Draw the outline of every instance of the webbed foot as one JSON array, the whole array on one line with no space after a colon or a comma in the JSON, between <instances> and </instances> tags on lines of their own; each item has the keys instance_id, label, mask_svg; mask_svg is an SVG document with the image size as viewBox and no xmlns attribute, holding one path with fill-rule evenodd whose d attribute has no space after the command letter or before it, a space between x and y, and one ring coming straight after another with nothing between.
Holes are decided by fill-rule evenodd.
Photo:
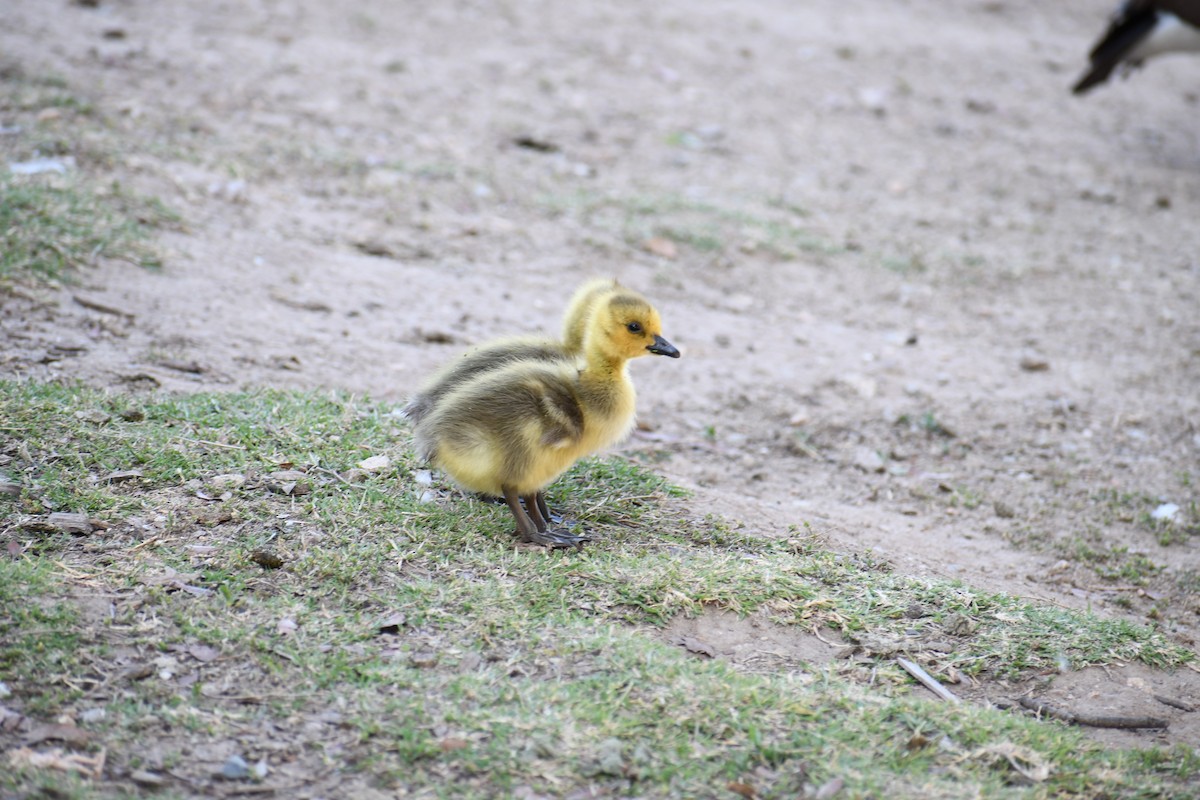
<instances>
[{"instance_id":1,"label":"webbed foot","mask_svg":"<svg viewBox=\"0 0 1200 800\"><path fill-rule=\"evenodd\" d=\"M581 549L584 543L591 541L590 537L573 533L568 529L559 527L549 528L544 531L536 531L529 535L522 535L522 541L541 545L554 549L561 549L570 548Z\"/></svg>"},{"instance_id":2,"label":"webbed foot","mask_svg":"<svg viewBox=\"0 0 1200 800\"><path fill-rule=\"evenodd\" d=\"M580 548L584 542L590 541L589 537L574 534L564 527L551 528L541 513L541 507L545 503L539 504L536 495L527 496L523 507L520 498L512 488L506 486L502 488L504 497L518 527L518 533L522 542L532 543L552 548Z\"/></svg>"}]
</instances>

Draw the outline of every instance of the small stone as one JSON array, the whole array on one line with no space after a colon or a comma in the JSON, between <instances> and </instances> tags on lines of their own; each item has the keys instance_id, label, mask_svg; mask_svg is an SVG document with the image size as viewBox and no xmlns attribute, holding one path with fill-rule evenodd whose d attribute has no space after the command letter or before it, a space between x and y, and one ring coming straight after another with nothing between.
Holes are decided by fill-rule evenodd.
<instances>
[{"instance_id":1,"label":"small stone","mask_svg":"<svg viewBox=\"0 0 1200 800\"><path fill-rule=\"evenodd\" d=\"M285 562L281 557L271 550L256 550L250 555L251 561L265 569L278 569L284 566Z\"/></svg>"},{"instance_id":2,"label":"small stone","mask_svg":"<svg viewBox=\"0 0 1200 800\"><path fill-rule=\"evenodd\" d=\"M269 491L280 494L295 496L303 495L311 493L312 487L305 473L295 470L284 470L271 473L267 476L266 485Z\"/></svg>"},{"instance_id":3,"label":"small stone","mask_svg":"<svg viewBox=\"0 0 1200 800\"><path fill-rule=\"evenodd\" d=\"M1010 506L1002 501L994 501L993 508L996 515L997 516L1004 519L1010 519L1016 516L1015 510Z\"/></svg>"},{"instance_id":4,"label":"small stone","mask_svg":"<svg viewBox=\"0 0 1200 800\"><path fill-rule=\"evenodd\" d=\"M69 167L74 167L73 159L65 160L46 158L41 158L23 162L8 162L9 169L13 174L26 175L39 174L49 172L66 173Z\"/></svg>"},{"instance_id":5,"label":"small stone","mask_svg":"<svg viewBox=\"0 0 1200 800\"><path fill-rule=\"evenodd\" d=\"M874 87L864 87L857 92L857 98L860 104L865 108L878 116L886 115L889 96L889 92L886 89Z\"/></svg>"},{"instance_id":6,"label":"small stone","mask_svg":"<svg viewBox=\"0 0 1200 800\"><path fill-rule=\"evenodd\" d=\"M1022 355L1019 361L1019 365L1022 370L1033 372L1046 371L1051 367L1048 361L1045 357L1035 353L1027 353Z\"/></svg>"},{"instance_id":7,"label":"small stone","mask_svg":"<svg viewBox=\"0 0 1200 800\"><path fill-rule=\"evenodd\" d=\"M867 399L873 398L876 396L878 389L877 381L869 377L854 373L850 373L842 376L840 380L852 389L860 396Z\"/></svg>"},{"instance_id":8,"label":"small stone","mask_svg":"<svg viewBox=\"0 0 1200 800\"><path fill-rule=\"evenodd\" d=\"M624 761L623 754L623 745L621 740L614 737L605 740L599 743L592 766L591 774L597 776L621 776L623 772Z\"/></svg>"},{"instance_id":9,"label":"small stone","mask_svg":"<svg viewBox=\"0 0 1200 800\"><path fill-rule=\"evenodd\" d=\"M207 484L218 491L222 491L239 488L245 484L246 480L245 475L236 473L230 473L215 475L208 479Z\"/></svg>"},{"instance_id":10,"label":"small stone","mask_svg":"<svg viewBox=\"0 0 1200 800\"><path fill-rule=\"evenodd\" d=\"M661 237L654 237L643 242L642 246L645 251L656 256L667 259L675 259L678 255L678 249L676 245L672 240Z\"/></svg>"},{"instance_id":11,"label":"small stone","mask_svg":"<svg viewBox=\"0 0 1200 800\"><path fill-rule=\"evenodd\" d=\"M748 311L756 306L758 302L752 295L741 293L735 293L727 297L725 301L725 306L732 311L741 313Z\"/></svg>"},{"instance_id":12,"label":"small stone","mask_svg":"<svg viewBox=\"0 0 1200 800\"><path fill-rule=\"evenodd\" d=\"M77 535L88 535L96 528L86 514L67 512L54 512L47 517L44 523L35 526L39 530L47 529Z\"/></svg>"},{"instance_id":13,"label":"small stone","mask_svg":"<svg viewBox=\"0 0 1200 800\"><path fill-rule=\"evenodd\" d=\"M964 636L973 632L978 626L976 622L963 614L955 612L947 616L944 620L942 624L943 629L947 634L957 636Z\"/></svg>"},{"instance_id":14,"label":"small stone","mask_svg":"<svg viewBox=\"0 0 1200 800\"><path fill-rule=\"evenodd\" d=\"M9 476L0 471L0 496L18 497L21 492L21 484L12 480Z\"/></svg>"},{"instance_id":15,"label":"small stone","mask_svg":"<svg viewBox=\"0 0 1200 800\"><path fill-rule=\"evenodd\" d=\"M352 484L361 482L367 479L370 474L364 470L357 468L352 468L340 473L340 477L345 481Z\"/></svg>"},{"instance_id":16,"label":"small stone","mask_svg":"<svg viewBox=\"0 0 1200 800\"><path fill-rule=\"evenodd\" d=\"M1175 521L1180 508L1177 504L1171 503L1162 503L1151 513L1151 517L1155 520L1163 520L1171 522Z\"/></svg>"},{"instance_id":17,"label":"small stone","mask_svg":"<svg viewBox=\"0 0 1200 800\"><path fill-rule=\"evenodd\" d=\"M424 669L434 667L438 662L438 657L436 653L432 651L420 651L412 655L409 660L411 665L415 667Z\"/></svg>"},{"instance_id":18,"label":"small stone","mask_svg":"<svg viewBox=\"0 0 1200 800\"><path fill-rule=\"evenodd\" d=\"M220 773L220 777L229 780L241 780L247 778L250 773L249 766L245 760L239 755L234 755L227 760L222 767Z\"/></svg>"},{"instance_id":19,"label":"small stone","mask_svg":"<svg viewBox=\"0 0 1200 800\"><path fill-rule=\"evenodd\" d=\"M432 471L425 469L414 471L414 482L419 485L424 486L431 486L433 482Z\"/></svg>"},{"instance_id":20,"label":"small stone","mask_svg":"<svg viewBox=\"0 0 1200 800\"><path fill-rule=\"evenodd\" d=\"M83 711L79 716L79 721L88 724L92 724L103 720L106 716L106 710L103 708L91 708Z\"/></svg>"},{"instance_id":21,"label":"small stone","mask_svg":"<svg viewBox=\"0 0 1200 800\"><path fill-rule=\"evenodd\" d=\"M147 787L154 788L163 786L166 782L164 778L156 773L144 770L137 770L130 774L131 780L136 784Z\"/></svg>"},{"instance_id":22,"label":"small stone","mask_svg":"<svg viewBox=\"0 0 1200 800\"><path fill-rule=\"evenodd\" d=\"M866 472L871 473L884 472L885 464L884 460L879 453L872 449L867 447L860 447L855 453L853 461L853 465Z\"/></svg>"}]
</instances>

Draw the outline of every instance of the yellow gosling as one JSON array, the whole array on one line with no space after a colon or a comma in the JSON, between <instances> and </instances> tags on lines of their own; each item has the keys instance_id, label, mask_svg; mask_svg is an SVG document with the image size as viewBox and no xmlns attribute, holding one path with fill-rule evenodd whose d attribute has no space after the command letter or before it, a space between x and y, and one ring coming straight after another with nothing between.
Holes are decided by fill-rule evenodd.
<instances>
[{"instance_id":1,"label":"yellow gosling","mask_svg":"<svg viewBox=\"0 0 1200 800\"><path fill-rule=\"evenodd\" d=\"M642 295L618 286L593 298L584 331L582 361L570 357L517 359L466 378L435 401L414 426L418 451L467 490L504 498L515 518L521 540L556 547L580 545L586 539L563 530L551 530L539 499L540 492L580 458L614 444L630 434L635 418L636 392L627 372L628 360L652 353L678 358L680 352L663 338L660 315Z\"/></svg>"}]
</instances>

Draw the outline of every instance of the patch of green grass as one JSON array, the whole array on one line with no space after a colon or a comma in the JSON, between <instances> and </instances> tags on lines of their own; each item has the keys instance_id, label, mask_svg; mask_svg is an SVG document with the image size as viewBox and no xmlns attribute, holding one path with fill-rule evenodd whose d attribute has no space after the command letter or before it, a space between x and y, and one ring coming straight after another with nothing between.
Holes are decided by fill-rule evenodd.
<instances>
[{"instance_id":1,"label":"patch of green grass","mask_svg":"<svg viewBox=\"0 0 1200 800\"><path fill-rule=\"evenodd\" d=\"M896 421L897 426L904 427L914 431L920 431L931 437L939 437L948 439L955 438L955 433L941 422L933 411L928 411L919 415L901 414Z\"/></svg>"},{"instance_id":2,"label":"patch of green grass","mask_svg":"<svg viewBox=\"0 0 1200 800\"><path fill-rule=\"evenodd\" d=\"M881 263L884 268L903 276L919 275L928 271L928 264L918 255L913 254L905 256L884 256Z\"/></svg>"},{"instance_id":3,"label":"patch of green grass","mask_svg":"<svg viewBox=\"0 0 1200 800\"><path fill-rule=\"evenodd\" d=\"M1130 552L1128 548L1123 546L1105 547L1098 549L1078 537L1063 545L1067 555L1092 567L1099 576L1107 580L1119 581L1143 587L1154 577L1162 572L1163 567L1155 563L1144 554Z\"/></svg>"},{"instance_id":4,"label":"patch of green grass","mask_svg":"<svg viewBox=\"0 0 1200 800\"><path fill-rule=\"evenodd\" d=\"M53 563L43 559L27 560L1 559L0 564L0 679L24 684L29 689L36 687L37 691L27 691L24 698L32 711L39 713L51 712L76 693L58 678L75 673L78 641L77 616L72 606L61 599L61 587L52 575ZM39 685L44 677L45 685Z\"/></svg>"},{"instance_id":5,"label":"patch of green grass","mask_svg":"<svg viewBox=\"0 0 1200 800\"><path fill-rule=\"evenodd\" d=\"M78 180L54 186L38 177L0 176L0 278L28 276L44 279L67 280L80 268L94 265L98 259L117 259L150 268L162 266L155 247L146 242L147 229L174 218L160 203L131 196L115 184L100 193Z\"/></svg>"},{"instance_id":6,"label":"patch of green grass","mask_svg":"<svg viewBox=\"0 0 1200 800\"><path fill-rule=\"evenodd\" d=\"M158 200L140 197L94 173L96 168L108 165L118 144L93 107L60 78L27 74L18 66L0 64L0 105L14 131L0 139L0 279L70 280L80 268L94 264L100 259L115 259L146 267L160 267L160 255L147 240L150 228L178 224L178 217ZM58 158L65 166L66 174L47 173L32 175L11 174L6 164L41 158Z\"/></svg>"},{"instance_id":7,"label":"patch of green grass","mask_svg":"<svg viewBox=\"0 0 1200 800\"><path fill-rule=\"evenodd\" d=\"M829 553L804 529L787 541L765 540L681 512L679 490L636 464L617 458L587 459L550 488L551 506L585 525L595 540L580 552L516 549L506 508L463 495L440 480L419 483L407 432L388 407L353 397L275 392L140 399L63 386L0 383L0 454L24 489L0 538L28 549L0 567L4 605L36 597L40 616L17 623L26 645L42 642L41 661L15 661L11 683L22 714L49 714L82 685L79 704L100 703L108 714L95 742L108 748L112 773L166 767L202 783L215 767L178 756L198 740L231 741L250 726L274 725L315 773L334 767L333 782L365 779L382 788L453 786L456 797L487 797L527 788L547 795L592 786L610 794L664 797L720 796L730 781L751 783L761 797L793 797L836 776L846 780L846 796L1028 796L1001 750L1016 745L1054 770L1033 796L1182 796L1198 765L1181 753L1145 757L1091 745L1072 729L973 705L953 707L920 699L885 657L875 663L882 680L868 689L866 673L814 666L773 674L745 674L724 661L702 661L646 633L676 617L720 608L800 629L834 628L850 639L885 641L955 640L938 665L980 677L1022 678L1062 667L1131 659L1155 666L1179 665L1193 657L1149 629L975 591L961 585L896 575L876 562ZM82 510L112 525L89 538L45 537L21 520L49 509ZM92 695L60 661L70 657L109 677L134 664L152 664L150 676ZM101 594L112 611L86 628L60 598ZM271 484L270 471L303 470L305 492L286 494ZM388 455L391 465L373 473L352 472L369 455ZM264 570L253 555L264 548L276 552L284 567ZM111 484L103 476L135 467L142 476ZM151 729L164 756L137 747ZM917 620L905 613L914 603L937 611ZM245 481L221 486L221 474L239 474Z\"/></svg>"},{"instance_id":8,"label":"patch of green grass","mask_svg":"<svg viewBox=\"0 0 1200 800\"><path fill-rule=\"evenodd\" d=\"M971 487L963 485L957 485L953 487L949 500L949 504L954 507L961 507L967 509L973 509L979 507L984 499L982 494L977 490Z\"/></svg>"},{"instance_id":9,"label":"patch of green grass","mask_svg":"<svg viewBox=\"0 0 1200 800\"><path fill-rule=\"evenodd\" d=\"M550 213L571 215L586 224L615 233L626 243L637 246L651 237L665 237L703 253L719 253L735 246L751 251L761 251L780 259L796 258L800 254L837 255L845 250L812 233L797 223L795 211L770 200L745 199L734 205L706 201L666 192L659 193L647 192L624 195L603 194L589 191L578 191L573 193L542 196L538 202Z\"/></svg>"}]
</instances>

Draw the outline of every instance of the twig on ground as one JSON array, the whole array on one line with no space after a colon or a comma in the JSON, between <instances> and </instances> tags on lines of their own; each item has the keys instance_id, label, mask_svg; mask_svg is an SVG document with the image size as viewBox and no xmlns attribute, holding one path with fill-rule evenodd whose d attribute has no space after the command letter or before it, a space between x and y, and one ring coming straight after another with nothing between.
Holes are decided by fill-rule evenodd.
<instances>
[{"instance_id":1,"label":"twig on ground","mask_svg":"<svg viewBox=\"0 0 1200 800\"><path fill-rule=\"evenodd\" d=\"M1193 712L1197 709L1193 705L1181 700L1158 694L1154 694L1153 697L1161 703L1186 712Z\"/></svg>"},{"instance_id":2,"label":"twig on ground","mask_svg":"<svg viewBox=\"0 0 1200 800\"><path fill-rule=\"evenodd\" d=\"M183 437L182 441L222 448L236 450L246 450L246 447L239 445L234 445L202 439L194 439Z\"/></svg>"},{"instance_id":3,"label":"twig on ground","mask_svg":"<svg viewBox=\"0 0 1200 800\"><path fill-rule=\"evenodd\" d=\"M1149 717L1135 717L1101 716L1074 712L1057 707L1049 703L1029 697L1023 697L1018 701L1021 706L1039 714L1055 718L1068 723L1092 727L1127 729L1156 728L1168 728L1168 722L1164 719Z\"/></svg>"},{"instance_id":4,"label":"twig on ground","mask_svg":"<svg viewBox=\"0 0 1200 800\"><path fill-rule=\"evenodd\" d=\"M132 319L135 315L125 310L76 294L71 297L78 304L88 309L116 316L126 317Z\"/></svg>"},{"instance_id":5,"label":"twig on ground","mask_svg":"<svg viewBox=\"0 0 1200 800\"><path fill-rule=\"evenodd\" d=\"M347 486L354 487L357 485L350 481L349 481L336 471L328 468L318 466L314 468L319 472L329 475Z\"/></svg>"},{"instance_id":6,"label":"twig on ground","mask_svg":"<svg viewBox=\"0 0 1200 800\"><path fill-rule=\"evenodd\" d=\"M962 702L957 696L915 663L903 658L897 658L896 662L906 671L941 699L954 703Z\"/></svg>"}]
</instances>

